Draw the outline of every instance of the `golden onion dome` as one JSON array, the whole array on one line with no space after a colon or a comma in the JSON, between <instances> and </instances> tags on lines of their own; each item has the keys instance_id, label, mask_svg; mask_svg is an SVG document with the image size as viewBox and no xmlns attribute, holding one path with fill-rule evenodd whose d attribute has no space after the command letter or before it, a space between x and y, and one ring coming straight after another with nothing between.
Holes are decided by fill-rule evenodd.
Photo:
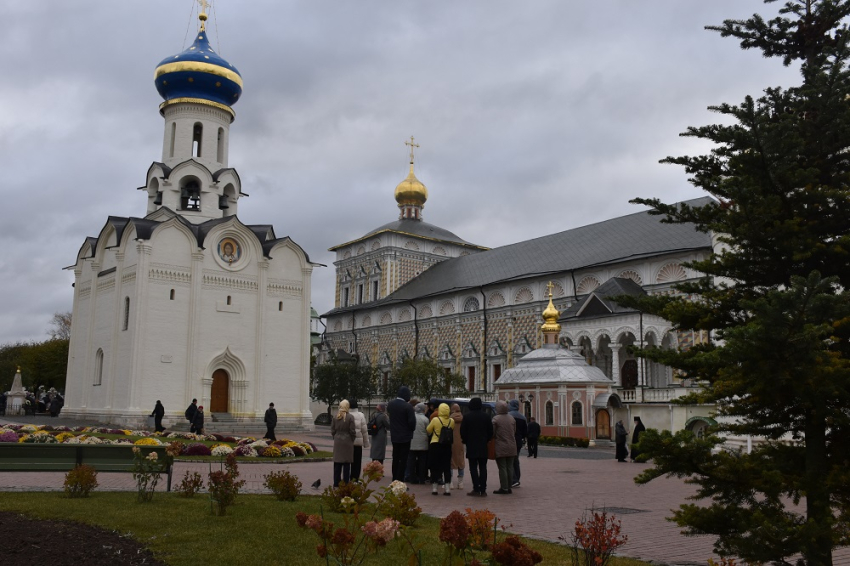
<instances>
[{"instance_id":1,"label":"golden onion dome","mask_svg":"<svg viewBox=\"0 0 850 566\"><path fill-rule=\"evenodd\" d=\"M428 197L427 188L414 176L413 165L411 162L409 174L405 180L398 184L395 190L395 199L400 206L411 205L423 207Z\"/></svg>"},{"instance_id":2,"label":"golden onion dome","mask_svg":"<svg viewBox=\"0 0 850 566\"><path fill-rule=\"evenodd\" d=\"M561 313L555 308L552 299L551 289L550 291L549 298L549 304L543 312L542 315L544 322L540 329L544 332L560 332L561 326L557 321Z\"/></svg>"}]
</instances>

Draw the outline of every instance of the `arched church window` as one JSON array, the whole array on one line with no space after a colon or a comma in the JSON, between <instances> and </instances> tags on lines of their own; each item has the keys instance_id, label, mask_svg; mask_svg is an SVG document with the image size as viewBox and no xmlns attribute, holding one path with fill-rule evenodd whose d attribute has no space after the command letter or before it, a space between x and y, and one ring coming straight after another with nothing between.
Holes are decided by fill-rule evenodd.
<instances>
[{"instance_id":1,"label":"arched church window","mask_svg":"<svg viewBox=\"0 0 850 566\"><path fill-rule=\"evenodd\" d=\"M200 211L200 187L197 180L192 179L185 184L181 190L181 208L184 210L191 210Z\"/></svg>"},{"instance_id":2,"label":"arched church window","mask_svg":"<svg viewBox=\"0 0 850 566\"><path fill-rule=\"evenodd\" d=\"M175 298L175 289L171 289L170 292L170 300L174 300Z\"/></svg>"},{"instance_id":3,"label":"arched church window","mask_svg":"<svg viewBox=\"0 0 850 566\"><path fill-rule=\"evenodd\" d=\"M217 162L223 163L224 157L224 129L220 127L217 134Z\"/></svg>"},{"instance_id":4,"label":"arched church window","mask_svg":"<svg viewBox=\"0 0 850 566\"><path fill-rule=\"evenodd\" d=\"M281 300L279 303L279 311L282 311L283 310L282 306L283 308L283 303Z\"/></svg>"},{"instance_id":5,"label":"arched church window","mask_svg":"<svg viewBox=\"0 0 850 566\"><path fill-rule=\"evenodd\" d=\"M94 382L93 385L98 386L102 384L103 370L104 358L104 354L102 349L98 349L96 353Z\"/></svg>"},{"instance_id":6,"label":"arched church window","mask_svg":"<svg viewBox=\"0 0 850 566\"><path fill-rule=\"evenodd\" d=\"M122 330L124 331L128 330L129 322L130 301L130 297L125 297L124 304L124 312Z\"/></svg>"},{"instance_id":7,"label":"arched church window","mask_svg":"<svg viewBox=\"0 0 850 566\"><path fill-rule=\"evenodd\" d=\"M200 122L196 122L193 127L192 150L192 156L200 158L202 155L202 146L203 126Z\"/></svg>"},{"instance_id":8,"label":"arched church window","mask_svg":"<svg viewBox=\"0 0 850 566\"><path fill-rule=\"evenodd\" d=\"M545 406L545 424L550 426L554 425L554 409L552 401L548 401Z\"/></svg>"},{"instance_id":9,"label":"arched church window","mask_svg":"<svg viewBox=\"0 0 850 566\"><path fill-rule=\"evenodd\" d=\"M571 406L571 425L581 425L583 422L583 418L582 403L578 401L574 401Z\"/></svg>"},{"instance_id":10,"label":"arched church window","mask_svg":"<svg viewBox=\"0 0 850 566\"><path fill-rule=\"evenodd\" d=\"M176 122L172 122L171 126L170 145L169 156L174 157L175 144L176 134Z\"/></svg>"},{"instance_id":11,"label":"arched church window","mask_svg":"<svg viewBox=\"0 0 850 566\"><path fill-rule=\"evenodd\" d=\"M232 303L232 300L231 296L227 296L226 303L229 307Z\"/></svg>"}]
</instances>

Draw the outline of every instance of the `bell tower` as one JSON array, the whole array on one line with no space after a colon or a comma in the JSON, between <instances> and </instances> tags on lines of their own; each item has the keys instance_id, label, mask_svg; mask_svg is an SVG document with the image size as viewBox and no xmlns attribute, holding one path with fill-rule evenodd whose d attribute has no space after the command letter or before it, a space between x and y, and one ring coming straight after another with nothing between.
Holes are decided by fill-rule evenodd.
<instances>
[{"instance_id":1,"label":"bell tower","mask_svg":"<svg viewBox=\"0 0 850 566\"><path fill-rule=\"evenodd\" d=\"M164 117L163 157L149 168L146 190L148 194L148 215L164 206L176 212L191 222L198 223L236 214L238 197L242 196L239 175L228 165L229 135L230 124L235 120L235 113L232 107L242 95L243 81L239 71L215 51L209 43L206 27L208 0L199 0L201 7L198 30L191 46L182 52L163 59L154 72L155 85L164 102L160 106L160 114Z\"/></svg>"}]
</instances>

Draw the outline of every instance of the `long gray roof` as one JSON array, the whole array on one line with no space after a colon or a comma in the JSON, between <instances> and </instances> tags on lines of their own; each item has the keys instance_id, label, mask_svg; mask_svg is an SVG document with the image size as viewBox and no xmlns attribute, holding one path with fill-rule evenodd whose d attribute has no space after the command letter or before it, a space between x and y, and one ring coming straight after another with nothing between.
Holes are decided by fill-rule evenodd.
<instances>
[{"instance_id":1,"label":"long gray roof","mask_svg":"<svg viewBox=\"0 0 850 566\"><path fill-rule=\"evenodd\" d=\"M487 285L510 280L575 270L662 254L699 249L712 249L711 235L697 231L693 224L669 224L660 222L662 217L650 215L648 210L613 219L440 262L410 281L382 300L346 308L333 309L323 316L400 302ZM684 202L691 206L702 206L715 202L709 196Z\"/></svg>"},{"instance_id":2,"label":"long gray roof","mask_svg":"<svg viewBox=\"0 0 850 566\"><path fill-rule=\"evenodd\" d=\"M419 220L405 218L394 221L381 226L371 231L365 235L352 241L329 248L329 252L352 244L383 232L393 232L412 235L459 245L469 247L485 250L486 248L473 244L462 239L450 231L426 222Z\"/></svg>"}]
</instances>

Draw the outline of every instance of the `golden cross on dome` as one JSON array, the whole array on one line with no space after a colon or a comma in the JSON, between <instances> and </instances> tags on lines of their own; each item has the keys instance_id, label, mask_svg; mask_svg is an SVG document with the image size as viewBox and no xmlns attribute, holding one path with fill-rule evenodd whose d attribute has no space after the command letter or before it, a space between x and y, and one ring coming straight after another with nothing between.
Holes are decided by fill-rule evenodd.
<instances>
[{"instance_id":1,"label":"golden cross on dome","mask_svg":"<svg viewBox=\"0 0 850 566\"><path fill-rule=\"evenodd\" d=\"M418 148L421 146L418 144L414 143L414 138L412 135L409 142L405 141L405 145L410 146L410 164L412 165L414 162L414 148Z\"/></svg>"},{"instance_id":2,"label":"golden cross on dome","mask_svg":"<svg viewBox=\"0 0 850 566\"><path fill-rule=\"evenodd\" d=\"M554 287L554 285L552 281L550 281L547 286L548 290L548 296L551 298L553 296L553 292L552 291Z\"/></svg>"},{"instance_id":3,"label":"golden cross on dome","mask_svg":"<svg viewBox=\"0 0 850 566\"><path fill-rule=\"evenodd\" d=\"M198 16L201 23L200 31L205 31L205 22L207 19L207 15L206 13L207 9L210 5L210 0L197 0L200 6L201 10Z\"/></svg>"}]
</instances>

